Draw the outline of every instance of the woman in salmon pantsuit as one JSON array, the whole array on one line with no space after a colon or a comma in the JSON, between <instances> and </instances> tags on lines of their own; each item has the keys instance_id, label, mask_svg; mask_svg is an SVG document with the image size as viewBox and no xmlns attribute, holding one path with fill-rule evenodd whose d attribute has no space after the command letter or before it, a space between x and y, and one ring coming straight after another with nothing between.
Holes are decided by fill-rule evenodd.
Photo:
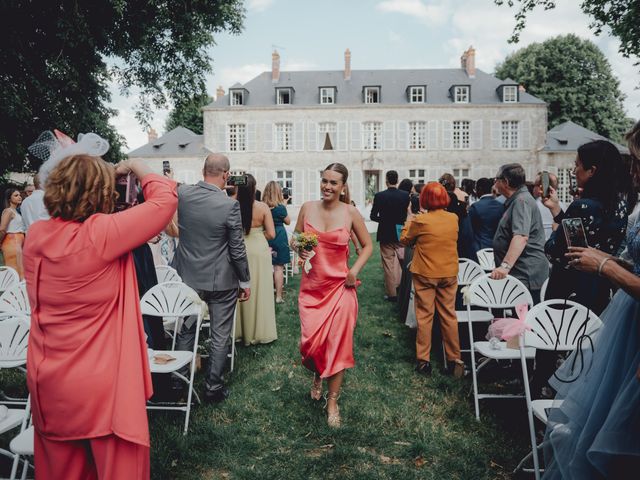
<instances>
[{"instance_id":1,"label":"woman in salmon pantsuit","mask_svg":"<svg viewBox=\"0 0 640 480\"><path fill-rule=\"evenodd\" d=\"M36 477L44 479L103 479L149 479L149 437L146 402L152 393L147 351L141 317L135 269L131 251L162 231L170 221L177 207L175 182L154 174L141 162L132 161L122 162L115 169L90 150L91 155L78 153L78 147L51 169L45 181L44 201L52 219L37 222L31 226L24 250L25 277L32 312L27 367L27 381L32 404ZM132 172L141 180L145 203L114 214L115 175Z\"/></svg>"},{"instance_id":2,"label":"woman in salmon pantsuit","mask_svg":"<svg viewBox=\"0 0 640 480\"><path fill-rule=\"evenodd\" d=\"M319 400L322 396L322 380L327 379L328 392L325 396L329 427L340 427L338 400L345 369L354 367L353 337L358 311L358 302L355 288L358 283L357 276L372 253L372 242L361 215L351 204L345 190L349 172L343 164L333 163L322 172L321 188L322 200L307 202L301 208L295 228L296 232L311 232L318 236L318 244L314 249L315 255L310 258L312 269L302 274L299 298L299 311L301 323L301 334L300 349L303 364L315 374L310 394L312 399ZM349 269L348 263L350 235L353 230L362 248L356 261ZM309 258L311 252L301 251L300 256L304 261Z\"/></svg>"}]
</instances>

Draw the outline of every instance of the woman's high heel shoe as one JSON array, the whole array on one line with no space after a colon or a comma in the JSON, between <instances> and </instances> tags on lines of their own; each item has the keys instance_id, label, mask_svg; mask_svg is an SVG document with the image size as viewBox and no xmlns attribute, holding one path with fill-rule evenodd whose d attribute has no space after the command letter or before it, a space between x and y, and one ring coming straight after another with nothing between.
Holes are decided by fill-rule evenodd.
<instances>
[{"instance_id":1,"label":"woman's high heel shoe","mask_svg":"<svg viewBox=\"0 0 640 480\"><path fill-rule=\"evenodd\" d=\"M322 379L315 374L314 373L313 383L310 391L310 395L311 399L316 400L320 400L322 397L323 392L323 388Z\"/></svg>"},{"instance_id":2,"label":"woman's high heel shoe","mask_svg":"<svg viewBox=\"0 0 640 480\"><path fill-rule=\"evenodd\" d=\"M323 407L327 409L327 423L329 427L334 428L340 428L341 424L341 420L339 408L336 404L336 409L334 413L329 413L327 406L329 400L333 400L337 401L340 397L340 392L328 392L325 395L325 406Z\"/></svg>"}]
</instances>

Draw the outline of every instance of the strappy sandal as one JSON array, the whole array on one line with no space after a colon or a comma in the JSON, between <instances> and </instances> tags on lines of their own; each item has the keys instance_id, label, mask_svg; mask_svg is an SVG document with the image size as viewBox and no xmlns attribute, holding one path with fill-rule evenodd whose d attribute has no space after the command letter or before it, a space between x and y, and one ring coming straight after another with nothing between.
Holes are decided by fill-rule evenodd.
<instances>
[{"instance_id":1,"label":"strappy sandal","mask_svg":"<svg viewBox=\"0 0 640 480\"><path fill-rule=\"evenodd\" d=\"M325 401L324 409L327 409L327 423L329 427L334 428L340 428L341 424L341 420L339 408L336 404L336 411L333 413L329 413L327 407L329 399L337 401L340 397L340 392L327 392L324 397Z\"/></svg>"},{"instance_id":2,"label":"strappy sandal","mask_svg":"<svg viewBox=\"0 0 640 480\"><path fill-rule=\"evenodd\" d=\"M312 388L311 386L310 395L310 396L312 400L319 400L322 398L323 392L323 388L322 379L314 373Z\"/></svg>"}]
</instances>

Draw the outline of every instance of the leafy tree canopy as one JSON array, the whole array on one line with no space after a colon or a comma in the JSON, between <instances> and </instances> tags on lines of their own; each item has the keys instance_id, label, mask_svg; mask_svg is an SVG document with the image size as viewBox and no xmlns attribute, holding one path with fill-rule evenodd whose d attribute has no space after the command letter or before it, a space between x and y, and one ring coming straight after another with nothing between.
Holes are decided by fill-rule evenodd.
<instances>
[{"instance_id":1,"label":"leafy tree canopy","mask_svg":"<svg viewBox=\"0 0 640 480\"><path fill-rule=\"evenodd\" d=\"M605 27L609 28L613 36L618 37L621 43L619 51L625 57L633 56L640 58L640 9L640 0L583 0L580 6L583 12L590 16L593 20L590 26L596 35L600 34ZM498 5L506 4L511 7L518 6L518 10L515 16L516 24L510 42L518 43L520 34L526 26L526 15L538 7L547 10L555 8L556 0L493 0Z\"/></svg>"},{"instance_id":2,"label":"leafy tree canopy","mask_svg":"<svg viewBox=\"0 0 640 480\"><path fill-rule=\"evenodd\" d=\"M626 118L622 102L624 97L619 88L619 81L613 74L607 59L594 43L571 34L553 38L541 43L534 43L515 52L496 68L496 76L503 79L509 78L525 86L529 93L547 102L549 127L552 127L564 122L570 120L611 139L620 141L630 125L630 120Z\"/></svg>"},{"instance_id":3,"label":"leafy tree canopy","mask_svg":"<svg viewBox=\"0 0 640 480\"><path fill-rule=\"evenodd\" d=\"M165 130L169 131L179 126L185 127L198 134L203 134L203 119L202 108L212 102L213 98L206 94L200 94L187 101L176 105L169 113L165 126Z\"/></svg>"},{"instance_id":4,"label":"leafy tree canopy","mask_svg":"<svg viewBox=\"0 0 640 480\"><path fill-rule=\"evenodd\" d=\"M23 169L27 148L41 131L57 128L75 137L80 132L94 131L108 139L112 145L108 159L115 160L122 156L120 149L124 142L109 123L109 118L117 112L107 106L110 99L109 86L115 83L125 95L135 92L139 100L136 106L137 118L143 126L147 126L154 108L166 107L169 101L176 106L204 93L205 75L212 70L208 49L215 44L214 34L225 31L237 34L241 31L244 14L241 0L97 0L93 1L63 0L40 2L29 0L0 0L5 27L0 34L1 46L0 53L0 125L0 154L4 168ZM31 164L25 167L34 169L40 165L37 159L31 159Z\"/></svg>"}]
</instances>

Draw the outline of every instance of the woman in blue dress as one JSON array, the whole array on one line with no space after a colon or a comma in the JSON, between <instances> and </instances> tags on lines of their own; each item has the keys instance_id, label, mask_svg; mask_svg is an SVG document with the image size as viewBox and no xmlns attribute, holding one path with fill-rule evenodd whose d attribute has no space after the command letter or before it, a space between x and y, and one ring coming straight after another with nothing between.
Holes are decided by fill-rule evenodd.
<instances>
[{"instance_id":1,"label":"woman in blue dress","mask_svg":"<svg viewBox=\"0 0 640 480\"><path fill-rule=\"evenodd\" d=\"M272 250L272 263L274 267L274 281L276 292L276 303L283 303L284 270L284 266L291 261L288 238L284 225L289 225L290 221L280 185L274 181L267 182L267 184L262 195L263 202L267 204L271 210L272 217L275 225L276 235L274 239L269 241L269 245Z\"/></svg>"},{"instance_id":2,"label":"woman in blue dress","mask_svg":"<svg viewBox=\"0 0 640 480\"><path fill-rule=\"evenodd\" d=\"M557 390L555 408L550 411L545 442L546 470L543 479L612 479L637 478L640 467L640 224L636 222L627 235L628 246L634 265L626 265L614 256L594 248L570 248L567 254L571 266L581 271L601 275L620 288L600 317L603 322L601 329L591 338L581 338L580 347L567 359L550 380L550 384ZM640 121L627 136L632 157L632 173L636 186L640 183Z\"/></svg>"}]
</instances>

